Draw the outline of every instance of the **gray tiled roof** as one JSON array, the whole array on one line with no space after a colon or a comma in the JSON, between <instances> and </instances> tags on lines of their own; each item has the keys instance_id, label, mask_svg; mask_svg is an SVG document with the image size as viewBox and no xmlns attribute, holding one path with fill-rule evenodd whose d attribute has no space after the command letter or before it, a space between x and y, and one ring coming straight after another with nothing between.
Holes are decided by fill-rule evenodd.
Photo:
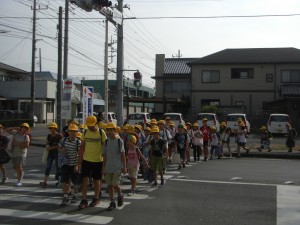
<instances>
[{"instance_id":1,"label":"gray tiled roof","mask_svg":"<svg viewBox=\"0 0 300 225\"><path fill-rule=\"evenodd\" d=\"M281 92L282 96L295 96L293 97L298 96L299 98L300 94L300 84L285 84L281 85Z\"/></svg>"},{"instance_id":2,"label":"gray tiled roof","mask_svg":"<svg viewBox=\"0 0 300 225\"><path fill-rule=\"evenodd\" d=\"M300 63L300 50L296 48L246 48L244 49L226 49L212 54L192 61L189 65L196 64L231 64L254 63Z\"/></svg>"},{"instance_id":3,"label":"gray tiled roof","mask_svg":"<svg viewBox=\"0 0 300 225\"><path fill-rule=\"evenodd\" d=\"M13 72L23 74L27 74L28 72L15 67L10 66L6 64L0 62L0 69L5 70L11 72Z\"/></svg>"},{"instance_id":4,"label":"gray tiled roof","mask_svg":"<svg viewBox=\"0 0 300 225\"><path fill-rule=\"evenodd\" d=\"M186 64L188 63L196 59L197 58L166 58L165 61L165 67L164 74L167 75L182 75L191 74L191 68Z\"/></svg>"}]
</instances>

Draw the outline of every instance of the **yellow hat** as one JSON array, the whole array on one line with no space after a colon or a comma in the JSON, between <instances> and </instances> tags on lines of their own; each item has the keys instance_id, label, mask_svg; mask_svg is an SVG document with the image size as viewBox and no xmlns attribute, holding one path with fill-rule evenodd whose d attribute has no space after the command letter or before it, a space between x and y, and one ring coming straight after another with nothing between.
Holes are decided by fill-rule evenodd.
<instances>
[{"instance_id":1,"label":"yellow hat","mask_svg":"<svg viewBox=\"0 0 300 225\"><path fill-rule=\"evenodd\" d=\"M144 130L144 131L148 131L151 132L151 128L150 127L146 127Z\"/></svg>"},{"instance_id":2,"label":"yellow hat","mask_svg":"<svg viewBox=\"0 0 300 225\"><path fill-rule=\"evenodd\" d=\"M128 135L127 137L127 141L130 141L134 143L135 145L137 141L137 140L135 136L133 135Z\"/></svg>"},{"instance_id":3,"label":"yellow hat","mask_svg":"<svg viewBox=\"0 0 300 225\"><path fill-rule=\"evenodd\" d=\"M160 120L156 123L159 124L165 124L165 121L164 120Z\"/></svg>"},{"instance_id":4,"label":"yellow hat","mask_svg":"<svg viewBox=\"0 0 300 225\"><path fill-rule=\"evenodd\" d=\"M86 120L86 125L89 126L95 126L97 122L97 118L95 116L91 115L87 117Z\"/></svg>"},{"instance_id":5,"label":"yellow hat","mask_svg":"<svg viewBox=\"0 0 300 225\"><path fill-rule=\"evenodd\" d=\"M0 124L0 128L4 128L4 126Z\"/></svg>"},{"instance_id":6,"label":"yellow hat","mask_svg":"<svg viewBox=\"0 0 300 225\"><path fill-rule=\"evenodd\" d=\"M52 128L58 129L58 127L56 123L54 122L53 122L49 124L48 127L49 129Z\"/></svg>"},{"instance_id":7,"label":"yellow hat","mask_svg":"<svg viewBox=\"0 0 300 225\"><path fill-rule=\"evenodd\" d=\"M165 120L170 120L170 117L166 117Z\"/></svg>"},{"instance_id":8,"label":"yellow hat","mask_svg":"<svg viewBox=\"0 0 300 225\"><path fill-rule=\"evenodd\" d=\"M123 130L127 130L129 128L129 124L125 124L123 127Z\"/></svg>"},{"instance_id":9,"label":"yellow hat","mask_svg":"<svg viewBox=\"0 0 300 225\"><path fill-rule=\"evenodd\" d=\"M186 125L192 126L190 122L187 122Z\"/></svg>"},{"instance_id":10,"label":"yellow hat","mask_svg":"<svg viewBox=\"0 0 300 225\"><path fill-rule=\"evenodd\" d=\"M239 126L244 127L245 127L245 126L244 122L240 122L239 125Z\"/></svg>"},{"instance_id":11,"label":"yellow hat","mask_svg":"<svg viewBox=\"0 0 300 225\"><path fill-rule=\"evenodd\" d=\"M84 124L80 124L79 128L82 129L87 129L86 125Z\"/></svg>"},{"instance_id":12,"label":"yellow hat","mask_svg":"<svg viewBox=\"0 0 300 225\"><path fill-rule=\"evenodd\" d=\"M260 130L266 130L267 129L266 126L262 126L261 125Z\"/></svg>"},{"instance_id":13,"label":"yellow hat","mask_svg":"<svg viewBox=\"0 0 300 225\"><path fill-rule=\"evenodd\" d=\"M106 129L116 129L116 124L112 122L109 122L106 127ZM100 124L100 123L99 122L99 124Z\"/></svg>"},{"instance_id":14,"label":"yellow hat","mask_svg":"<svg viewBox=\"0 0 300 225\"><path fill-rule=\"evenodd\" d=\"M212 130L216 131L216 127L215 126L211 126L210 129L211 130Z\"/></svg>"},{"instance_id":15,"label":"yellow hat","mask_svg":"<svg viewBox=\"0 0 300 225\"><path fill-rule=\"evenodd\" d=\"M107 124L101 121L100 121L98 125L99 127L100 128L105 130L107 128Z\"/></svg>"},{"instance_id":16,"label":"yellow hat","mask_svg":"<svg viewBox=\"0 0 300 225\"><path fill-rule=\"evenodd\" d=\"M207 118L203 118L202 121L208 121L208 119Z\"/></svg>"},{"instance_id":17,"label":"yellow hat","mask_svg":"<svg viewBox=\"0 0 300 225\"><path fill-rule=\"evenodd\" d=\"M151 119L150 123L151 125L156 124L157 124L157 123L156 119Z\"/></svg>"},{"instance_id":18,"label":"yellow hat","mask_svg":"<svg viewBox=\"0 0 300 225\"><path fill-rule=\"evenodd\" d=\"M74 124L70 124L68 127L68 131L78 131L78 126L77 126Z\"/></svg>"},{"instance_id":19,"label":"yellow hat","mask_svg":"<svg viewBox=\"0 0 300 225\"><path fill-rule=\"evenodd\" d=\"M175 126L175 123L172 121L170 121L169 126Z\"/></svg>"},{"instance_id":20,"label":"yellow hat","mask_svg":"<svg viewBox=\"0 0 300 225\"><path fill-rule=\"evenodd\" d=\"M193 126L194 127L198 127L199 126L198 123L194 123Z\"/></svg>"},{"instance_id":21,"label":"yellow hat","mask_svg":"<svg viewBox=\"0 0 300 225\"><path fill-rule=\"evenodd\" d=\"M133 133L135 129L135 126L133 125L129 125L128 129L127 130L128 133Z\"/></svg>"},{"instance_id":22,"label":"yellow hat","mask_svg":"<svg viewBox=\"0 0 300 225\"><path fill-rule=\"evenodd\" d=\"M19 126L21 127L25 127L29 129L30 127L28 123L23 123Z\"/></svg>"},{"instance_id":23,"label":"yellow hat","mask_svg":"<svg viewBox=\"0 0 300 225\"><path fill-rule=\"evenodd\" d=\"M235 121L240 122L242 122L242 120L243 119L239 118Z\"/></svg>"},{"instance_id":24,"label":"yellow hat","mask_svg":"<svg viewBox=\"0 0 300 225\"><path fill-rule=\"evenodd\" d=\"M121 133L121 128L118 126L116 126L116 131L117 133Z\"/></svg>"},{"instance_id":25,"label":"yellow hat","mask_svg":"<svg viewBox=\"0 0 300 225\"><path fill-rule=\"evenodd\" d=\"M220 126L226 127L226 123L225 122L221 122Z\"/></svg>"},{"instance_id":26,"label":"yellow hat","mask_svg":"<svg viewBox=\"0 0 300 225\"><path fill-rule=\"evenodd\" d=\"M159 128L156 126L152 126L151 131L151 133L158 133L159 132Z\"/></svg>"},{"instance_id":27,"label":"yellow hat","mask_svg":"<svg viewBox=\"0 0 300 225\"><path fill-rule=\"evenodd\" d=\"M77 120L73 119L73 121L71 123L77 126L79 126L79 122Z\"/></svg>"},{"instance_id":28,"label":"yellow hat","mask_svg":"<svg viewBox=\"0 0 300 225\"><path fill-rule=\"evenodd\" d=\"M82 133L78 132L77 131L76 137L79 139L81 139Z\"/></svg>"},{"instance_id":29,"label":"yellow hat","mask_svg":"<svg viewBox=\"0 0 300 225\"><path fill-rule=\"evenodd\" d=\"M139 129L141 132L143 129L141 125L136 125L135 128Z\"/></svg>"}]
</instances>

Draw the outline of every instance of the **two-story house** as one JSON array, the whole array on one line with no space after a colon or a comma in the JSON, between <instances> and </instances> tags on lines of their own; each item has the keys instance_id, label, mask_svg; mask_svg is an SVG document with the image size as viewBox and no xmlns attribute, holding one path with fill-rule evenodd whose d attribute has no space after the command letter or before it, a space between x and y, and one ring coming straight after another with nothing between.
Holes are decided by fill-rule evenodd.
<instances>
[{"instance_id":1,"label":"two-story house","mask_svg":"<svg viewBox=\"0 0 300 225\"><path fill-rule=\"evenodd\" d=\"M185 59L164 59L164 55L157 55L156 58L156 89L156 97L162 97L166 95L169 97L180 97L183 95L189 95L191 99L190 108L198 112L200 112L202 106L209 104L218 105L220 109L232 107L233 110L238 107L242 107L249 116L254 116L259 114L262 110L275 112L288 113L296 120L300 112L300 50L295 48L253 48L251 49L226 49L204 57L195 60ZM170 91L166 88L174 82L177 83L177 88L174 88ZM173 75L162 71L168 71L168 67L172 65ZM183 62L180 67L176 67L176 60ZM183 90L182 86L191 87ZM184 75L179 73L185 69Z\"/></svg>"}]
</instances>

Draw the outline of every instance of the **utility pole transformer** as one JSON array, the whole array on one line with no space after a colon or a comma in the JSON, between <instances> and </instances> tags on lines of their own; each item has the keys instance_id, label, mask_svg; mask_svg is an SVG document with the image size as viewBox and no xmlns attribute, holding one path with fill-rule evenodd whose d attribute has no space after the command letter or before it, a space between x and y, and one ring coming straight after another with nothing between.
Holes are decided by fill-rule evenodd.
<instances>
[{"instance_id":1,"label":"utility pole transformer","mask_svg":"<svg viewBox=\"0 0 300 225\"><path fill-rule=\"evenodd\" d=\"M118 24L117 35L117 101L116 112L118 120L119 126L122 126L123 124L123 77L124 57L123 35L123 18L122 20L122 24ZM123 15L123 0L118 0L118 9Z\"/></svg>"}]
</instances>

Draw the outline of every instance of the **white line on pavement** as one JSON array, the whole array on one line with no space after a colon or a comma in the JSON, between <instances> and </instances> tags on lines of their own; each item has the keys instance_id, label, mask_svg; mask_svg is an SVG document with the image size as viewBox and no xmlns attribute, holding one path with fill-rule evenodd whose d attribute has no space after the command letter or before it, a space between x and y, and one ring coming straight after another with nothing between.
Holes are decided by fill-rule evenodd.
<instances>
[{"instance_id":1,"label":"white line on pavement","mask_svg":"<svg viewBox=\"0 0 300 225\"><path fill-rule=\"evenodd\" d=\"M40 219L47 220L52 220L56 221L61 220L77 222L83 223L100 224L107 224L113 220L113 218L112 217L100 216L94 216L87 214L71 214L59 213L47 212L27 211L23 210L5 209L1 209L0 211L0 215L3 216L8 216L20 218Z\"/></svg>"},{"instance_id":2,"label":"white line on pavement","mask_svg":"<svg viewBox=\"0 0 300 225\"><path fill-rule=\"evenodd\" d=\"M300 223L300 187L298 186L294 186L278 185L277 188L277 225L299 225Z\"/></svg>"}]
</instances>

